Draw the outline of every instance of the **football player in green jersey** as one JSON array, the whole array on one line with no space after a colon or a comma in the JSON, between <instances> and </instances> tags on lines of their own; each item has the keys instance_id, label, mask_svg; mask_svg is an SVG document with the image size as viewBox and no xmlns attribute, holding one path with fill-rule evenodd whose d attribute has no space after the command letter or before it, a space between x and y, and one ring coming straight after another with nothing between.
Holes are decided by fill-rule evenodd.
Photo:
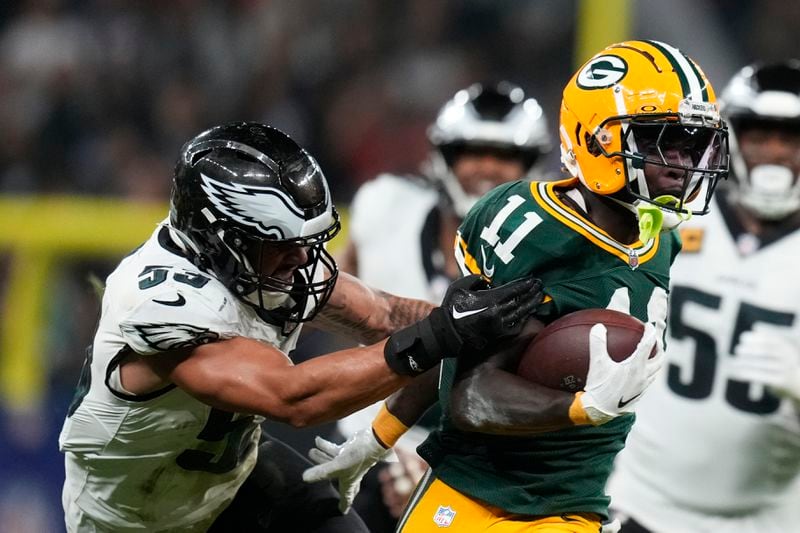
<instances>
[{"instance_id":1,"label":"football player in green jersey","mask_svg":"<svg viewBox=\"0 0 800 533\"><path fill-rule=\"evenodd\" d=\"M453 531L599 531L610 501L603 491L613 462L634 420L633 407L660 367L662 356L649 357L655 345L661 348L666 321L669 268L681 246L673 228L689 216L706 212L717 181L727 175L727 136L712 87L697 65L679 50L656 41L632 41L609 46L583 65L564 88L560 120L562 161L571 178L554 182L516 182L498 187L482 198L464 219L456 238L455 254L464 274L479 274L498 284L532 272L544 282L546 298L536 315L544 323L581 308L609 308L626 312L646 323L645 332L631 356L621 363L612 362L606 349L606 327L595 324L590 333L590 366L584 389L574 394L550 389L526 381L514 374L520 350L500 348L494 356L476 366L445 359L438 375L427 376L431 390L423 390L423 379L389 399L369 430L356 434L341 447L321 440L309 456L321 465L305 473L305 480L337 478L344 507L355 493L361 476L375 460L385 457L394 441L438 395L443 412L441 425L417 450L432 467L416 489L398 531L419 533L448 527Z\"/></svg>"}]
</instances>

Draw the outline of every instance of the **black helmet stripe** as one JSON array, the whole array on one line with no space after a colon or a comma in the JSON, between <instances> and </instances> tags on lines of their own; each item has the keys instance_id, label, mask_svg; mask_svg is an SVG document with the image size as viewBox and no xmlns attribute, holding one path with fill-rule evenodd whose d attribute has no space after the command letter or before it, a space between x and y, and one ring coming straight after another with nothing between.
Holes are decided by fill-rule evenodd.
<instances>
[{"instance_id":1,"label":"black helmet stripe","mask_svg":"<svg viewBox=\"0 0 800 533\"><path fill-rule=\"evenodd\" d=\"M216 148L225 148L242 152L254 158L268 167L272 172L279 173L280 169L279 165L271 158L266 154L242 143L229 140L211 140L203 142L197 143L196 147L191 154L195 154Z\"/></svg>"}]
</instances>

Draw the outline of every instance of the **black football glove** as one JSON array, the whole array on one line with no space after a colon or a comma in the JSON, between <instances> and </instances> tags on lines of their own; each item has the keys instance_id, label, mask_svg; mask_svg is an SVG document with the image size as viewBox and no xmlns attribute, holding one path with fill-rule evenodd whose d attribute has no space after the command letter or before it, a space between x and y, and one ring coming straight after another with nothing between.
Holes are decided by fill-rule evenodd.
<instances>
[{"instance_id":1,"label":"black football glove","mask_svg":"<svg viewBox=\"0 0 800 533\"><path fill-rule=\"evenodd\" d=\"M527 319L536 309L543 299L542 282L531 275L492 289L485 280L477 275L470 275L454 281L447 290L441 306L433 309L427 318L396 332L388 339L384 352L387 363L396 373L410 375L417 375L433 367L444 357L458 357L484 349L490 342L518 335Z\"/></svg>"}]
</instances>

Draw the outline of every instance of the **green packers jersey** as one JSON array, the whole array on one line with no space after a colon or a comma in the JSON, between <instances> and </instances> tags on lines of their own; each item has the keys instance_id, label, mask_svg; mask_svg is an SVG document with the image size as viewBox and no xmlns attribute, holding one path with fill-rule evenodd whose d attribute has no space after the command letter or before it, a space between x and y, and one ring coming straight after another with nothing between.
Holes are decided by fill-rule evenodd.
<instances>
[{"instance_id":1,"label":"green packers jersey","mask_svg":"<svg viewBox=\"0 0 800 533\"><path fill-rule=\"evenodd\" d=\"M456 254L464 272L482 274L498 285L531 273L542 279L547 297L538 314L546 323L573 311L589 308L611 308L657 324L664 331L670 265L681 247L676 232L665 233L646 243L620 244L560 199L556 191L572 188L576 179L557 182L517 182L494 189L472 209L460 227L456 243ZM589 512L607 516L608 499L603 491L615 456L620 451L634 419L633 415L621 416L602 426L582 426L544 433L531 437L514 437L460 432L451 424L449 400L456 370L455 359L443 361L439 390L440 401L443 411L441 426L419 448L420 455L428 461L437 477L453 488L508 512L530 515L550 515L571 512Z\"/></svg>"}]
</instances>

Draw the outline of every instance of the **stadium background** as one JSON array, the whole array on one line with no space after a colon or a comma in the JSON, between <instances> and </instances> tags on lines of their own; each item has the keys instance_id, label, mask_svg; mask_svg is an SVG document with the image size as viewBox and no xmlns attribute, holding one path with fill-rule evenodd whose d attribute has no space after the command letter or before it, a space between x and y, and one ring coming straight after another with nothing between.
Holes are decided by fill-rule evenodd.
<instances>
[{"instance_id":1,"label":"stadium background","mask_svg":"<svg viewBox=\"0 0 800 533\"><path fill-rule=\"evenodd\" d=\"M56 440L98 312L97 286L123 254L144 239L165 213L174 158L182 142L211 124L242 119L263 121L287 131L318 158L329 179L337 204L345 208L356 186L381 171L415 172L428 151L424 132L439 106L456 90L478 80L509 79L519 83L541 102L555 135L560 90L577 64L606 44L628 38L654 38L676 45L698 61L719 89L744 62L799 56L800 3L783 0L536 0L404 0L283 0L261 1L30 0L0 3L0 386L0 530L15 533L62 531L59 493L64 474ZM559 170L555 150L548 169Z\"/></svg>"}]
</instances>

